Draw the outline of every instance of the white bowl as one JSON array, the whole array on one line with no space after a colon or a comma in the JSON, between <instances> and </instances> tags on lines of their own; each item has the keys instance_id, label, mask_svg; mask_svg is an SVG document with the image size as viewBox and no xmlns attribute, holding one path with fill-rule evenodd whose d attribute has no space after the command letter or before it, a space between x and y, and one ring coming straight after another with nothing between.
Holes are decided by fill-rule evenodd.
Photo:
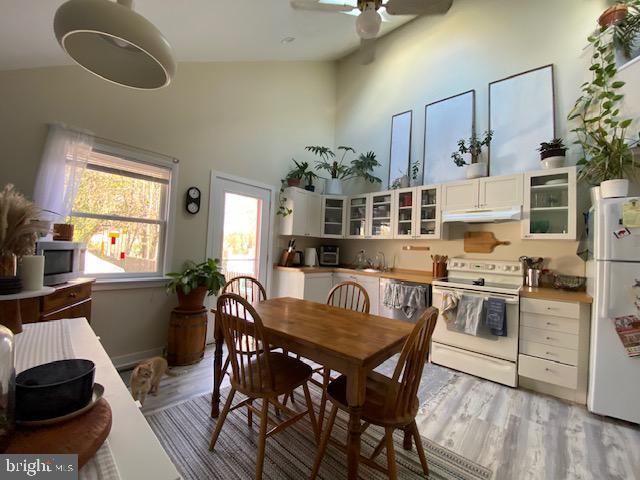
<instances>
[{"instance_id":1,"label":"white bowl","mask_svg":"<svg viewBox=\"0 0 640 480\"><path fill-rule=\"evenodd\" d=\"M560 168L564 166L565 156L551 156L553 157L548 157L542 160L541 161L543 169L551 169Z\"/></svg>"}]
</instances>

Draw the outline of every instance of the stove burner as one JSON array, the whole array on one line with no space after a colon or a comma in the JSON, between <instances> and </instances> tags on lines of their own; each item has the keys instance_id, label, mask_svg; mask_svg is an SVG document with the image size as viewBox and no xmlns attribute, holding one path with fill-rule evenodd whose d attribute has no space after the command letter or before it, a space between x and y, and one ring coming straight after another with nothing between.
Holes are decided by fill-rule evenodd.
<instances>
[{"instance_id":1,"label":"stove burner","mask_svg":"<svg viewBox=\"0 0 640 480\"><path fill-rule=\"evenodd\" d=\"M485 284L485 282L484 278L479 278L479 279L472 281L473 285L482 286L486 285Z\"/></svg>"}]
</instances>

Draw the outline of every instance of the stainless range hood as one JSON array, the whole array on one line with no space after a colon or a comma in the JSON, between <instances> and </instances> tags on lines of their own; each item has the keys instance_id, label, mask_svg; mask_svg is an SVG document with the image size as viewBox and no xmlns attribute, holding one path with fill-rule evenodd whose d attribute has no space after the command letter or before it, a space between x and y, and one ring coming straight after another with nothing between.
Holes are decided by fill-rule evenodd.
<instances>
[{"instance_id":1,"label":"stainless range hood","mask_svg":"<svg viewBox=\"0 0 640 480\"><path fill-rule=\"evenodd\" d=\"M515 206L511 207L503 207L486 209L472 209L443 211L442 218L443 223L451 223L455 222L466 223L493 223L513 221L520 221L522 217L522 210L521 206Z\"/></svg>"}]
</instances>

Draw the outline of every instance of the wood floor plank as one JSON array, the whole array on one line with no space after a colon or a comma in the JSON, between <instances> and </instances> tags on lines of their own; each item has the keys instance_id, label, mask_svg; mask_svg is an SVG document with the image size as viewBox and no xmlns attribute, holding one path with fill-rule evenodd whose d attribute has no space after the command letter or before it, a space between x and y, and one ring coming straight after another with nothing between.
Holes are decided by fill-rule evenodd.
<instances>
[{"instance_id":1,"label":"wood floor plank","mask_svg":"<svg viewBox=\"0 0 640 480\"><path fill-rule=\"evenodd\" d=\"M429 399L421 408L416 420L420 434L494 471L494 480L605 480L640 480L640 426L588 413L585 407L522 389L511 388L461 373L456 371L451 380ZM207 348L204 360L192 366L173 368L177 376L162 378L158 396L149 396L142 411L146 414L212 391L212 372L213 348ZM130 372L121 372L122 378L128 383ZM225 376L223 388L230 383Z\"/></svg>"}]
</instances>

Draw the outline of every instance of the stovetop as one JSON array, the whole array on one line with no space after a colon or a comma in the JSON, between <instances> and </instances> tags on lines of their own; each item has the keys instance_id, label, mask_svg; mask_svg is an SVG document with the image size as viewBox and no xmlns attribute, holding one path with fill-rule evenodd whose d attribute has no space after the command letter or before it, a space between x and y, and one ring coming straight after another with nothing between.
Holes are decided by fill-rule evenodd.
<instances>
[{"instance_id":1,"label":"stovetop","mask_svg":"<svg viewBox=\"0 0 640 480\"><path fill-rule=\"evenodd\" d=\"M487 292L496 292L510 294L517 294L523 283L522 269L519 261L500 261L480 260L457 257L448 260L448 277L433 280L433 285L445 287Z\"/></svg>"}]
</instances>

